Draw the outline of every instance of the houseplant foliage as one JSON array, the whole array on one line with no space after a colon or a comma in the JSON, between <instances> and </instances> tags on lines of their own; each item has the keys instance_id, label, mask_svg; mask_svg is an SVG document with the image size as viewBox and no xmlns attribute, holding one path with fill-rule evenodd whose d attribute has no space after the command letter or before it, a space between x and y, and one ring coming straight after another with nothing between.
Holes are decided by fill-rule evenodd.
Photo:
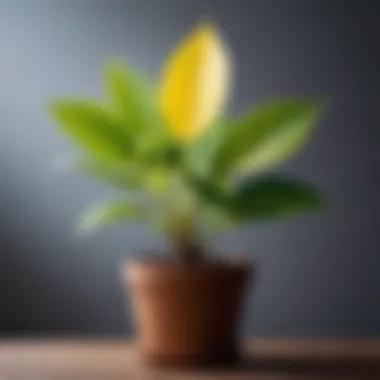
<instances>
[{"instance_id":1,"label":"houseplant foliage","mask_svg":"<svg viewBox=\"0 0 380 380\"><path fill-rule=\"evenodd\" d=\"M106 99L102 101L72 98L52 100L49 111L59 127L82 151L72 166L87 176L103 181L120 190L121 197L92 207L82 217L79 227L85 231L131 221L144 223L164 234L169 242L173 256L178 262L186 265L199 264L207 260L206 244L207 236L241 224L275 218L283 218L296 213L320 209L324 198L311 184L268 171L294 155L310 135L321 113L321 103L306 99L286 98L267 101L252 108L237 116L226 115L226 106L231 89L231 55L213 25L203 23L182 40L165 63L159 80L153 84L138 71L117 61L111 62L106 66L104 76Z\"/></svg>"}]
</instances>

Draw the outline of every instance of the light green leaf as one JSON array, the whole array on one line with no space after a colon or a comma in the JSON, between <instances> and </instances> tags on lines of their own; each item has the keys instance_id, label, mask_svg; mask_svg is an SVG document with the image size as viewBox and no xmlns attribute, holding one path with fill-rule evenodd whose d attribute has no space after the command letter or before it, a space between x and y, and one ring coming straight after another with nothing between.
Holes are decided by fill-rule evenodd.
<instances>
[{"instance_id":1,"label":"light green leaf","mask_svg":"<svg viewBox=\"0 0 380 380\"><path fill-rule=\"evenodd\" d=\"M138 157L145 159L145 155L151 155L152 152L163 151L169 144L169 136L168 132L164 127L158 105L156 90L147 81L141 74L117 61L109 63L106 67L105 76L105 83L108 95L111 101L111 106L121 117L127 129L133 135L133 141Z\"/></svg>"},{"instance_id":2,"label":"light green leaf","mask_svg":"<svg viewBox=\"0 0 380 380\"><path fill-rule=\"evenodd\" d=\"M91 178L104 181L114 187L124 190L137 190L142 188L144 184L145 174L144 170L135 164L129 162L111 161L102 160L84 156L72 161L70 167L70 171L79 172Z\"/></svg>"},{"instance_id":3,"label":"light green leaf","mask_svg":"<svg viewBox=\"0 0 380 380\"><path fill-rule=\"evenodd\" d=\"M119 120L101 106L89 101L79 100L55 100L50 105L50 113L54 120L57 121L60 128L67 136L77 144L87 150L91 155L102 158L123 159L129 155L131 150L130 141L128 134Z\"/></svg>"},{"instance_id":4,"label":"light green leaf","mask_svg":"<svg viewBox=\"0 0 380 380\"><path fill-rule=\"evenodd\" d=\"M237 218L243 220L267 218L276 218L307 211L315 211L320 209L324 206L325 202L324 198L318 190L311 185L294 179L277 176L265 176L261 178L249 180L236 189L231 204L233 211Z\"/></svg>"},{"instance_id":5,"label":"light green leaf","mask_svg":"<svg viewBox=\"0 0 380 380\"><path fill-rule=\"evenodd\" d=\"M113 61L106 66L105 75L105 86L113 107L122 117L128 129L132 131L139 132L144 129L148 128L153 129L158 121L158 116L157 107L155 103L155 94L153 90L142 75L119 62Z\"/></svg>"},{"instance_id":6,"label":"light green leaf","mask_svg":"<svg viewBox=\"0 0 380 380\"><path fill-rule=\"evenodd\" d=\"M133 203L129 203L126 201L116 201L94 206L84 213L78 224L78 231L81 233L85 233L94 230L129 221L138 220L142 220L144 216L143 208L139 204Z\"/></svg>"},{"instance_id":7,"label":"light green leaf","mask_svg":"<svg viewBox=\"0 0 380 380\"><path fill-rule=\"evenodd\" d=\"M231 123L229 132L214 161L214 173L222 176L231 171L241 174L246 174L251 171L259 171L275 165L288 158L300 148L310 134L321 113L321 105L315 102L304 100L286 100L268 102Z\"/></svg>"}]
</instances>

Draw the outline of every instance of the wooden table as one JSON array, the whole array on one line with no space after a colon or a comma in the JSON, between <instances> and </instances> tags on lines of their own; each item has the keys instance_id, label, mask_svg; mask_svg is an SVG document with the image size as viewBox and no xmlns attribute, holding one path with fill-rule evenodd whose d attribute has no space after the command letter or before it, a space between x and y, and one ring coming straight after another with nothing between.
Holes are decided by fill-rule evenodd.
<instances>
[{"instance_id":1,"label":"wooden table","mask_svg":"<svg viewBox=\"0 0 380 380\"><path fill-rule=\"evenodd\" d=\"M45 341L33 342L11 341L0 343L0 380L102 380L159 380L174 379L183 380L224 379L228 380L251 379L263 380L338 379L367 379L380 380L380 340L300 340L284 339L280 340L256 340L247 347L247 359L236 369L210 369L186 371L172 371L146 368L139 360L132 344L120 341Z\"/></svg>"}]
</instances>

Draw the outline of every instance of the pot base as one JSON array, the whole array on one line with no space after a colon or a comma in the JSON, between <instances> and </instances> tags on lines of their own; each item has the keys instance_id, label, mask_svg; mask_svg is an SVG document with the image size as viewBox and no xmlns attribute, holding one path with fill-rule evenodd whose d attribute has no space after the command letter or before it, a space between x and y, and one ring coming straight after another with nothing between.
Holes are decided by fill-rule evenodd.
<instances>
[{"instance_id":1,"label":"pot base","mask_svg":"<svg viewBox=\"0 0 380 380\"><path fill-rule=\"evenodd\" d=\"M207 367L208 368L233 367L237 365L241 360L241 355L236 349L228 352L218 353L218 355L209 356L191 355L185 355L181 356L177 355L161 355L154 353L141 353L141 358L148 366L164 368L193 368L198 367L203 368Z\"/></svg>"}]
</instances>

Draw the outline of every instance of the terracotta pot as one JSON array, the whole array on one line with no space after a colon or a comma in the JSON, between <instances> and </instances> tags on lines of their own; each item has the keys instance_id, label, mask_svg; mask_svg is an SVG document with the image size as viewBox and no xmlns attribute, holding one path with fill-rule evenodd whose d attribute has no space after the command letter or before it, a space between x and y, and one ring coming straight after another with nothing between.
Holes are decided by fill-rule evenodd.
<instances>
[{"instance_id":1,"label":"terracotta pot","mask_svg":"<svg viewBox=\"0 0 380 380\"><path fill-rule=\"evenodd\" d=\"M130 297L138 332L138 343L140 352L144 360L150 363L172 365L211 365L231 362L238 358L239 354L238 331L244 293L249 278L252 273L252 267L247 264L236 264L218 261L195 265L187 265L166 261L141 261L127 262L124 268L124 278Z\"/></svg>"}]
</instances>

